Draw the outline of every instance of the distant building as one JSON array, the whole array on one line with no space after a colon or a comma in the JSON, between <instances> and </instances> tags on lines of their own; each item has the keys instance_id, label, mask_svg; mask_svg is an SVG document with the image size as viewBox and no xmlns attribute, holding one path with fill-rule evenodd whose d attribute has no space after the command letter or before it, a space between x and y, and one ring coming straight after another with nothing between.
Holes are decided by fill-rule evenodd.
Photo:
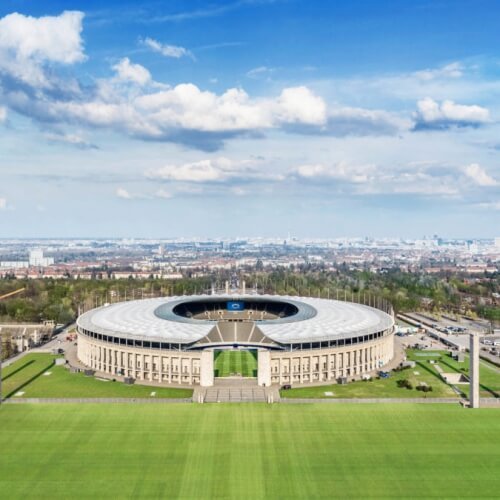
<instances>
[{"instance_id":1,"label":"distant building","mask_svg":"<svg viewBox=\"0 0 500 500\"><path fill-rule=\"evenodd\" d=\"M50 257L44 257L43 250L38 249L30 251L29 256L29 265L33 267L47 267L54 264L54 259Z\"/></svg>"},{"instance_id":2,"label":"distant building","mask_svg":"<svg viewBox=\"0 0 500 500\"><path fill-rule=\"evenodd\" d=\"M0 268L11 269L17 269L28 268L29 266L29 262L27 261L3 261L1 262L0 263Z\"/></svg>"}]
</instances>

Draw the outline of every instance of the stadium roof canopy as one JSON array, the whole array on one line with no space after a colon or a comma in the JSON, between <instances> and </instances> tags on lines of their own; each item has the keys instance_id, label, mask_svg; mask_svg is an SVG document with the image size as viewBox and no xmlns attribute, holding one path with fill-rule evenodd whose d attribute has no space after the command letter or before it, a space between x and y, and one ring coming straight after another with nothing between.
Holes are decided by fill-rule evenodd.
<instances>
[{"instance_id":1,"label":"stadium roof canopy","mask_svg":"<svg viewBox=\"0 0 500 500\"><path fill-rule=\"evenodd\" d=\"M392 327L394 323L392 316L378 309L356 303L314 298L265 295L197 295L181 297L168 297L116 303L88 311L79 317L77 323L79 327L99 334L154 341L185 344L193 344L207 336L215 327L217 320L196 319L178 315L172 311L176 305L198 301L232 301L239 300L247 303L268 301L290 303L297 307L297 313L291 316L255 322L261 332L272 341L278 344L287 344L333 340L377 333Z\"/></svg>"}]
</instances>

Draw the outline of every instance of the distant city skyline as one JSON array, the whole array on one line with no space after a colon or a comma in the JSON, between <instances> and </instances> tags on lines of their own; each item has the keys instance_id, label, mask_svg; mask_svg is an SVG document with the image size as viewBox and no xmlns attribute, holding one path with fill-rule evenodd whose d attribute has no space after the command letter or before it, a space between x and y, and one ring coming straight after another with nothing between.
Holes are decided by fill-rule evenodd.
<instances>
[{"instance_id":1,"label":"distant city skyline","mask_svg":"<svg viewBox=\"0 0 500 500\"><path fill-rule=\"evenodd\" d=\"M53 1L49 3L7 0L0 5L0 238L100 238L215 238L295 236L299 238L396 237L417 239L434 234L447 238L498 238L500 223L500 64L499 3L491 0L430 2L426 0L407 2L390 1L310 2L303 0L265 0L142 2Z\"/></svg>"}]
</instances>

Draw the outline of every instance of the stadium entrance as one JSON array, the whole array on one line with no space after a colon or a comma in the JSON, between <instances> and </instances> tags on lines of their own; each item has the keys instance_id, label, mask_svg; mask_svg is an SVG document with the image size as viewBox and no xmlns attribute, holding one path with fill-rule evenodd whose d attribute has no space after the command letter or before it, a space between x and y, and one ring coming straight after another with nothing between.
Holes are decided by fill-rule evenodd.
<instances>
[{"instance_id":1,"label":"stadium entrance","mask_svg":"<svg viewBox=\"0 0 500 500\"><path fill-rule=\"evenodd\" d=\"M257 378L257 349L222 349L214 351L214 376L217 378L228 377Z\"/></svg>"}]
</instances>

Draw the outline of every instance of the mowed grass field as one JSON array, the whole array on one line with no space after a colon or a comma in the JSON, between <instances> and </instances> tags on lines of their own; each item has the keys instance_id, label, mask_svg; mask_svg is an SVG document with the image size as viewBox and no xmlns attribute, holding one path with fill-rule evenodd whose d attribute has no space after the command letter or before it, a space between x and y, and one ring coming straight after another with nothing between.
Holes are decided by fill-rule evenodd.
<instances>
[{"instance_id":1,"label":"mowed grass field","mask_svg":"<svg viewBox=\"0 0 500 500\"><path fill-rule=\"evenodd\" d=\"M128 385L121 382L114 382L110 380L101 380L90 376L86 376L82 373L71 373L63 366L54 366L55 356L43 353L35 353L27 355L3 370L3 395L14 399L25 398L158 398L191 398L194 391L187 389L138 385L140 384ZM19 397L15 395L23 392Z\"/></svg>"},{"instance_id":2,"label":"mowed grass field","mask_svg":"<svg viewBox=\"0 0 500 500\"><path fill-rule=\"evenodd\" d=\"M351 382L346 385L333 384L325 386L295 388L281 392L281 396L285 398L420 398L450 398L459 397L448 384L443 381L436 367L440 366L444 372L458 372L462 371L468 377L469 359L467 354L464 362L459 363L452 358L448 351L425 351L409 349L407 353L408 359L416 362L416 368L408 368L398 372L392 372L390 378L367 381L361 381ZM500 368L480 359L480 397L500 397ZM408 379L413 386L412 390L397 386L397 380ZM434 389L426 394L415 389L421 383L425 383ZM469 391L469 383L456 385L457 389L468 397ZM334 396L326 396L324 392L331 392Z\"/></svg>"},{"instance_id":3,"label":"mowed grass field","mask_svg":"<svg viewBox=\"0 0 500 500\"><path fill-rule=\"evenodd\" d=\"M257 377L257 351L253 350L221 350L214 353L215 358L214 363L215 376L220 377L226 377L235 374L239 374L245 377Z\"/></svg>"},{"instance_id":4,"label":"mowed grass field","mask_svg":"<svg viewBox=\"0 0 500 500\"><path fill-rule=\"evenodd\" d=\"M249 499L272 498L497 498L500 490L500 409L465 410L456 405L427 405L231 404L167 404L163 405L133 404L49 404L0 406L0 494L2 498L186 498Z\"/></svg>"}]
</instances>

